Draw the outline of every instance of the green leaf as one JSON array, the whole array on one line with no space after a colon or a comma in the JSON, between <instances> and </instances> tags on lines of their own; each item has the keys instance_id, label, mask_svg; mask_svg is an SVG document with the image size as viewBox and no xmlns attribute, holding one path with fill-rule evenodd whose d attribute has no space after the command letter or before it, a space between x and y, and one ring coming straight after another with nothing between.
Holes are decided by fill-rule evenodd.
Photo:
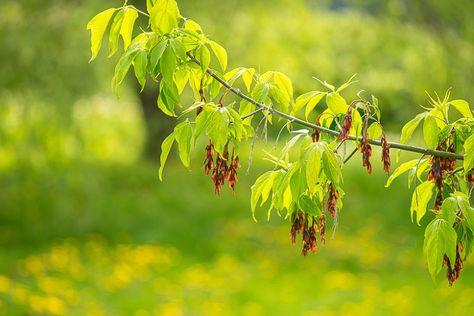
<instances>
[{"instance_id":1,"label":"green leaf","mask_svg":"<svg viewBox=\"0 0 474 316\"><path fill-rule=\"evenodd\" d=\"M127 52L120 58L115 68L115 71L114 76L112 80L112 84L114 89L117 94L118 91L118 87L123 81L131 66L133 61L134 61L135 57L139 52L140 51L139 49L135 49Z\"/></svg>"},{"instance_id":2,"label":"green leaf","mask_svg":"<svg viewBox=\"0 0 474 316\"><path fill-rule=\"evenodd\" d=\"M408 141L411 137L413 133L421 121L427 114L427 112L423 112L423 113L418 114L415 118L406 123L402 129L402 133L400 139L400 143L404 144L408 142Z\"/></svg>"},{"instance_id":3,"label":"green leaf","mask_svg":"<svg viewBox=\"0 0 474 316\"><path fill-rule=\"evenodd\" d=\"M185 167L189 167L190 163L190 153L192 142L192 129L191 125L189 121L185 121L177 125L175 129L175 140L177 141L179 150L179 155L182 162Z\"/></svg>"},{"instance_id":4,"label":"green leaf","mask_svg":"<svg viewBox=\"0 0 474 316\"><path fill-rule=\"evenodd\" d=\"M450 101L449 104L455 107L464 117L469 118L474 118L472 112L468 103L464 100L452 100L454 101Z\"/></svg>"},{"instance_id":5,"label":"green leaf","mask_svg":"<svg viewBox=\"0 0 474 316\"><path fill-rule=\"evenodd\" d=\"M124 45L124 50L126 50L130 45L134 26L135 22L138 17L138 12L133 8L129 6L128 6L124 8L124 15L123 20L120 31L120 34L122 37Z\"/></svg>"},{"instance_id":6,"label":"green leaf","mask_svg":"<svg viewBox=\"0 0 474 316\"><path fill-rule=\"evenodd\" d=\"M254 213L259 200L262 194L262 192L266 183L271 177L273 173L273 171L267 171L259 177L257 179L255 183L251 188L251 208L254 219L255 219Z\"/></svg>"},{"instance_id":7,"label":"green leaf","mask_svg":"<svg viewBox=\"0 0 474 316\"><path fill-rule=\"evenodd\" d=\"M424 120L423 129L423 134L425 142L428 148L432 149L436 148L436 147L438 143L438 126L436 122L436 118L434 116L428 115L427 115Z\"/></svg>"},{"instance_id":8,"label":"green leaf","mask_svg":"<svg viewBox=\"0 0 474 316\"><path fill-rule=\"evenodd\" d=\"M122 9L114 17L110 31L109 38L109 53L108 57L109 57L113 56L116 52L118 48L118 42L124 15L124 10Z\"/></svg>"},{"instance_id":9,"label":"green leaf","mask_svg":"<svg viewBox=\"0 0 474 316\"><path fill-rule=\"evenodd\" d=\"M134 65L135 75L137 79L141 86L141 88L140 92L142 92L145 86L146 81L146 77L147 61L148 57L146 51L144 50L140 50L136 55L134 59Z\"/></svg>"},{"instance_id":10,"label":"green leaf","mask_svg":"<svg viewBox=\"0 0 474 316\"><path fill-rule=\"evenodd\" d=\"M295 103L293 107L293 111L295 114L301 110L313 97L322 92L316 91L311 91L306 93L305 93L297 97Z\"/></svg>"},{"instance_id":11,"label":"green leaf","mask_svg":"<svg viewBox=\"0 0 474 316\"><path fill-rule=\"evenodd\" d=\"M330 84L325 81L323 81L315 77L312 78L316 80L319 82L324 86L330 90L334 92L335 91L335 87L334 86Z\"/></svg>"},{"instance_id":12,"label":"green leaf","mask_svg":"<svg viewBox=\"0 0 474 316\"><path fill-rule=\"evenodd\" d=\"M306 167L306 179L308 188L312 191L319 181L319 176L321 169L321 162L322 154L321 149L320 151L321 146L317 146L318 143L311 144L307 154L308 155Z\"/></svg>"},{"instance_id":13,"label":"green leaf","mask_svg":"<svg viewBox=\"0 0 474 316\"><path fill-rule=\"evenodd\" d=\"M184 46L180 40L176 39L172 39L168 42L170 42L170 46L171 46L177 58L181 59L182 60L186 60L187 56L186 55L186 50Z\"/></svg>"},{"instance_id":14,"label":"green leaf","mask_svg":"<svg viewBox=\"0 0 474 316\"><path fill-rule=\"evenodd\" d=\"M352 120L352 126L349 131L349 133L353 135L360 136L362 135L362 129L363 125L362 118L358 110L353 110L351 114ZM377 122L375 122L368 127L369 138L377 138L381 137L382 131L380 124ZM373 133L373 137L370 136L370 133ZM379 127L379 129L377 129L377 128L377 123Z\"/></svg>"},{"instance_id":15,"label":"green leaf","mask_svg":"<svg viewBox=\"0 0 474 316\"><path fill-rule=\"evenodd\" d=\"M379 122L373 122L369 127L367 131L368 133L368 137L372 139L376 139L381 137L382 135L382 128ZM359 125L363 124L362 123L362 121L360 118L360 122ZM354 119L353 121L353 125L355 125Z\"/></svg>"},{"instance_id":16,"label":"green leaf","mask_svg":"<svg viewBox=\"0 0 474 316\"><path fill-rule=\"evenodd\" d=\"M426 159L420 161L420 159L415 159L410 161L409 161L402 164L391 174L387 181L385 185L385 187L389 187L392 182L398 177L404 173L411 169L414 169L418 164L419 163L421 164L422 162L426 160Z\"/></svg>"},{"instance_id":17,"label":"green leaf","mask_svg":"<svg viewBox=\"0 0 474 316\"><path fill-rule=\"evenodd\" d=\"M291 102L293 98L293 88L292 84L291 79L284 74L279 72L275 72L274 75L274 81L280 90L285 96L287 100Z\"/></svg>"},{"instance_id":18,"label":"green leaf","mask_svg":"<svg viewBox=\"0 0 474 316\"><path fill-rule=\"evenodd\" d=\"M208 120L207 125L206 132L207 136L213 140L214 146L217 152L222 153L225 145L227 142L227 137L229 126L228 128L229 122L229 118L226 112L225 108L217 108L211 115Z\"/></svg>"},{"instance_id":19,"label":"green leaf","mask_svg":"<svg viewBox=\"0 0 474 316\"><path fill-rule=\"evenodd\" d=\"M173 132L164 140L161 146L160 164L159 173L159 179L162 180L162 175L164 167L170 151L173 143L175 139L175 133Z\"/></svg>"},{"instance_id":20,"label":"green leaf","mask_svg":"<svg viewBox=\"0 0 474 316\"><path fill-rule=\"evenodd\" d=\"M468 207L462 208L463 215L466 219L469 228L473 233L474 231L474 209L468 205L466 206Z\"/></svg>"},{"instance_id":21,"label":"green leaf","mask_svg":"<svg viewBox=\"0 0 474 316\"><path fill-rule=\"evenodd\" d=\"M253 83L255 73L255 69L253 68L247 68L242 74L242 79L246 87L248 93L249 92L250 92L252 81Z\"/></svg>"},{"instance_id":22,"label":"green leaf","mask_svg":"<svg viewBox=\"0 0 474 316\"><path fill-rule=\"evenodd\" d=\"M284 94L276 85L272 84L269 85L270 90L270 94L273 100L280 106L280 110L285 113L288 112L289 105L289 101L288 100Z\"/></svg>"},{"instance_id":23,"label":"green leaf","mask_svg":"<svg viewBox=\"0 0 474 316\"><path fill-rule=\"evenodd\" d=\"M292 166L295 167L294 172L292 169L292 174L290 180L290 187L292 195L292 199L294 199L296 203L297 202L300 196L303 194L307 187L306 180L306 174L304 166L299 166L299 163L297 168L296 164Z\"/></svg>"},{"instance_id":24,"label":"green leaf","mask_svg":"<svg viewBox=\"0 0 474 316\"><path fill-rule=\"evenodd\" d=\"M196 117L196 124L194 133L195 139L200 136L203 131L207 128L207 124L210 116L213 112L211 112L205 108L204 108L202 112Z\"/></svg>"},{"instance_id":25,"label":"green leaf","mask_svg":"<svg viewBox=\"0 0 474 316\"><path fill-rule=\"evenodd\" d=\"M279 156L279 160L282 160L284 157L290 153L291 149L295 146L298 141L303 135L304 134L297 134L297 135L291 138L285 145L282 149Z\"/></svg>"},{"instance_id":26,"label":"green leaf","mask_svg":"<svg viewBox=\"0 0 474 316\"><path fill-rule=\"evenodd\" d=\"M425 231L425 235L423 251L428 264L428 268L430 273L433 278L439 273L443 265L444 259L444 255L446 254L450 260L451 264L454 265L456 257L456 249L457 235L451 224L445 220L440 218L436 218L428 225Z\"/></svg>"},{"instance_id":27,"label":"green leaf","mask_svg":"<svg viewBox=\"0 0 474 316\"><path fill-rule=\"evenodd\" d=\"M464 146L465 155L463 163L464 171L466 173L470 171L474 166L474 134L473 134L467 138L465 142L463 148Z\"/></svg>"},{"instance_id":28,"label":"green leaf","mask_svg":"<svg viewBox=\"0 0 474 316\"><path fill-rule=\"evenodd\" d=\"M200 25L193 20L189 19L186 19L185 24L184 23L185 28L196 32L202 34L203 34L203 31Z\"/></svg>"},{"instance_id":29,"label":"green leaf","mask_svg":"<svg viewBox=\"0 0 474 316\"><path fill-rule=\"evenodd\" d=\"M337 93L334 92L332 93L327 94L326 98L326 102L329 109L335 114L342 114L347 112L348 105L347 104L343 97L341 96Z\"/></svg>"},{"instance_id":30,"label":"green leaf","mask_svg":"<svg viewBox=\"0 0 474 316\"><path fill-rule=\"evenodd\" d=\"M357 82L358 81L353 81L353 80L356 76L358 74L354 74L349 80L339 87L336 91L338 93L342 91L348 87L352 84Z\"/></svg>"},{"instance_id":31,"label":"green leaf","mask_svg":"<svg viewBox=\"0 0 474 316\"><path fill-rule=\"evenodd\" d=\"M167 115L171 116L175 116L176 115L174 111L175 105L180 103L179 102L179 98L176 86L175 86L173 82L172 85L168 86L162 81L161 84L161 88L159 96L157 102L158 107Z\"/></svg>"},{"instance_id":32,"label":"green leaf","mask_svg":"<svg viewBox=\"0 0 474 316\"><path fill-rule=\"evenodd\" d=\"M319 204L314 200L310 197L306 195L302 195L298 200L298 207L304 212L310 215L316 216L320 216L321 208Z\"/></svg>"},{"instance_id":33,"label":"green leaf","mask_svg":"<svg viewBox=\"0 0 474 316\"><path fill-rule=\"evenodd\" d=\"M199 53L201 66L202 71L205 72L208 70L211 60L211 58L209 50L206 46L202 45L199 49Z\"/></svg>"},{"instance_id":34,"label":"green leaf","mask_svg":"<svg viewBox=\"0 0 474 316\"><path fill-rule=\"evenodd\" d=\"M183 67L179 67L174 73L174 81L177 87L179 95L180 94L184 91L184 89L190 78L190 72L187 68Z\"/></svg>"},{"instance_id":35,"label":"green leaf","mask_svg":"<svg viewBox=\"0 0 474 316\"><path fill-rule=\"evenodd\" d=\"M318 93L311 97L311 98L308 102L305 111L305 117L307 120L310 114L323 97L324 97L325 93L319 92Z\"/></svg>"},{"instance_id":36,"label":"green leaf","mask_svg":"<svg viewBox=\"0 0 474 316\"><path fill-rule=\"evenodd\" d=\"M155 74L157 68L164 52L167 47L168 43L168 41L162 41L152 48L152 49L149 55L149 72Z\"/></svg>"},{"instance_id":37,"label":"green leaf","mask_svg":"<svg viewBox=\"0 0 474 316\"><path fill-rule=\"evenodd\" d=\"M324 172L329 180L337 186L339 184L339 180L341 177L341 169L338 163L337 158L335 154L329 147L330 146L325 146L322 159L323 168Z\"/></svg>"},{"instance_id":38,"label":"green leaf","mask_svg":"<svg viewBox=\"0 0 474 316\"><path fill-rule=\"evenodd\" d=\"M174 83L173 78L174 73L176 66L176 56L173 51L173 50L169 45L164 51L161 59L160 60L160 67L163 78L164 82L165 80L166 85L171 85Z\"/></svg>"},{"instance_id":39,"label":"green leaf","mask_svg":"<svg viewBox=\"0 0 474 316\"><path fill-rule=\"evenodd\" d=\"M228 59L226 50L220 45L218 43L209 40L208 43L216 56L223 71L225 71L227 67L227 65Z\"/></svg>"},{"instance_id":40,"label":"green leaf","mask_svg":"<svg viewBox=\"0 0 474 316\"><path fill-rule=\"evenodd\" d=\"M416 213L417 224L419 225L421 220L426 213L427 209L427 205L431 198L433 193L434 183L430 181L426 181L419 185L418 185L413 194L412 198L411 209L410 209L412 221L413 221L413 215L415 211Z\"/></svg>"},{"instance_id":41,"label":"green leaf","mask_svg":"<svg viewBox=\"0 0 474 316\"><path fill-rule=\"evenodd\" d=\"M178 20L180 16L178 6L175 0L158 0L155 4L151 10L150 15L150 23L153 31L162 34L170 33L174 29L178 26Z\"/></svg>"},{"instance_id":42,"label":"green leaf","mask_svg":"<svg viewBox=\"0 0 474 316\"><path fill-rule=\"evenodd\" d=\"M98 14L91 19L87 25L87 30L91 30L91 52L92 56L90 60L91 61L95 59L97 55L100 50L103 36L111 18L113 14L117 9L113 8L110 8Z\"/></svg>"},{"instance_id":43,"label":"green leaf","mask_svg":"<svg viewBox=\"0 0 474 316\"><path fill-rule=\"evenodd\" d=\"M147 12L150 13L151 13L153 7L156 1L157 0L146 0L146 4Z\"/></svg>"},{"instance_id":44,"label":"green leaf","mask_svg":"<svg viewBox=\"0 0 474 316\"><path fill-rule=\"evenodd\" d=\"M453 197L449 197L444 200L441 206L441 217L446 220L446 221L452 225L453 225L456 218L457 214L459 208L457 199Z\"/></svg>"},{"instance_id":45,"label":"green leaf","mask_svg":"<svg viewBox=\"0 0 474 316\"><path fill-rule=\"evenodd\" d=\"M252 96L256 101L260 103L264 103L265 102L270 90L270 85L266 83L260 83L258 84L257 84L252 92Z\"/></svg>"}]
</instances>

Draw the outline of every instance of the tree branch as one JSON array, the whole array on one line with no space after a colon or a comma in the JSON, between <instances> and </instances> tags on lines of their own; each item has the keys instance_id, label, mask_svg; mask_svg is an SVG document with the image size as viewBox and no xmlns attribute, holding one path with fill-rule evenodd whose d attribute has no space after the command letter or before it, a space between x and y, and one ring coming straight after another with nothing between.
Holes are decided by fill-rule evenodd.
<instances>
[{"instance_id":1,"label":"tree branch","mask_svg":"<svg viewBox=\"0 0 474 316\"><path fill-rule=\"evenodd\" d=\"M225 80L221 78L211 70L207 69L207 73L218 82L237 96L256 106L261 110L266 110L273 114L277 115L291 121L315 130L338 137L340 132L317 125L287 114L270 107L263 103L258 102L240 91L239 89L234 88L228 84ZM460 160L464 160L464 155L450 152L436 150L392 142L388 142L390 148L399 149L405 151L419 153L426 155ZM368 142L372 145L381 146L381 140L372 139L368 139ZM200 61L189 53L187 53L188 57L194 62L199 65L201 65ZM349 135L348 139L358 141L362 140L362 137L358 137L353 135Z\"/></svg>"}]
</instances>

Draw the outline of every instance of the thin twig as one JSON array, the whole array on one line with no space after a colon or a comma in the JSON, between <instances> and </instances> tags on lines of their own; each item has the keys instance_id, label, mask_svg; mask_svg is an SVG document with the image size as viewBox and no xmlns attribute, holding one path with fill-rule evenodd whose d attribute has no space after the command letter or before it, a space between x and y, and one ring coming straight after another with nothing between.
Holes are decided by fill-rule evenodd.
<instances>
[{"instance_id":1,"label":"thin twig","mask_svg":"<svg viewBox=\"0 0 474 316\"><path fill-rule=\"evenodd\" d=\"M258 102L240 91L230 86L225 80L221 78L211 70L207 69L207 73L222 85L228 89L237 96L264 110L299 124L303 126L323 132L333 136L339 136L339 132L303 120L272 108L263 103ZM388 142L390 148L398 149L411 152L420 153L427 155L460 160L464 160L464 155L460 154L414 146L392 142ZM381 141L382 140L368 139L368 141L371 145L382 146ZM189 53L187 53L188 57L194 62L200 65L200 61ZM351 140L359 141L363 138L349 134L348 139Z\"/></svg>"},{"instance_id":2,"label":"thin twig","mask_svg":"<svg viewBox=\"0 0 474 316\"><path fill-rule=\"evenodd\" d=\"M242 120L246 120L245 119L259 113L260 112L264 110L263 108L260 108L248 114L241 117Z\"/></svg>"},{"instance_id":3,"label":"thin twig","mask_svg":"<svg viewBox=\"0 0 474 316\"><path fill-rule=\"evenodd\" d=\"M355 148L347 158L345 158L345 161L344 159L343 164L346 164L354 155L358 150L358 148Z\"/></svg>"}]
</instances>

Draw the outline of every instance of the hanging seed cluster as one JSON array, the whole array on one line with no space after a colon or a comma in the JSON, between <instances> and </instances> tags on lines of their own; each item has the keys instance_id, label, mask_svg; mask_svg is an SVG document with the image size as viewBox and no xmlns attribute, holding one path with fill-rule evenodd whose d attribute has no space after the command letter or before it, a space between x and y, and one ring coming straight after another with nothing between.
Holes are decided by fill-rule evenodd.
<instances>
[{"instance_id":1,"label":"hanging seed cluster","mask_svg":"<svg viewBox=\"0 0 474 316\"><path fill-rule=\"evenodd\" d=\"M390 173L390 146L388 143L385 132L383 134L381 139L382 151L382 155L381 159L383 163L384 167L384 171L388 174Z\"/></svg>"},{"instance_id":2,"label":"hanging seed cluster","mask_svg":"<svg viewBox=\"0 0 474 316\"><path fill-rule=\"evenodd\" d=\"M296 240L296 235L302 233L302 242L303 246L302 253L305 257L309 251L316 253L317 249L317 233L318 231L317 218L313 216L310 217L309 215L301 211L297 211L292 214L292 224L290 232L292 244L295 244Z\"/></svg>"},{"instance_id":3,"label":"hanging seed cluster","mask_svg":"<svg viewBox=\"0 0 474 316\"><path fill-rule=\"evenodd\" d=\"M339 194L334 188L333 184L331 183L329 187L329 192L327 204L328 206L328 210L331 216L334 217L336 216L337 208L337 201L339 198Z\"/></svg>"},{"instance_id":4,"label":"hanging seed cluster","mask_svg":"<svg viewBox=\"0 0 474 316\"><path fill-rule=\"evenodd\" d=\"M309 215L299 210L292 214L291 219L291 224L290 235L292 244L296 243L297 234L302 234L302 253L305 257L309 251L316 253L317 249L317 235L318 231L321 244L325 244L326 219L325 212L319 217ZM327 203L327 210L330 214L332 218L337 216L337 202L339 198L339 193L334 188L331 183L330 186Z\"/></svg>"},{"instance_id":5,"label":"hanging seed cluster","mask_svg":"<svg viewBox=\"0 0 474 316\"><path fill-rule=\"evenodd\" d=\"M220 194L221 188L225 183L226 179L233 193L235 190L235 186L238 180L237 170L240 166L239 158L235 155L233 146L232 150L232 154L230 156L226 145L222 154L216 153L213 145L210 140L207 146L206 145L205 154L206 157L204 163L205 172L207 176L212 172L211 177L214 184L214 189L216 194Z\"/></svg>"},{"instance_id":6,"label":"hanging seed cluster","mask_svg":"<svg viewBox=\"0 0 474 316\"><path fill-rule=\"evenodd\" d=\"M446 276L448 280L450 286L460 277L460 273L463 267L463 262L461 256L462 249L462 245L459 243L457 246L456 253L456 257L454 265L454 270L447 255L445 253L444 257L444 261L443 265L447 267L447 272Z\"/></svg>"},{"instance_id":7,"label":"hanging seed cluster","mask_svg":"<svg viewBox=\"0 0 474 316\"><path fill-rule=\"evenodd\" d=\"M443 200L443 182L448 172L452 172L454 169L456 164L456 160L451 158L446 158L430 156L430 160L431 164L431 168L428 174L428 180L434 182L437 188L437 196L435 200L434 209L439 211ZM452 152L454 152L454 143L453 138L449 138L444 141L439 143L436 148L438 150Z\"/></svg>"},{"instance_id":8,"label":"hanging seed cluster","mask_svg":"<svg viewBox=\"0 0 474 316\"><path fill-rule=\"evenodd\" d=\"M366 167L369 174L373 173L372 172L372 168L370 160L372 153L372 149L367 137L363 137L359 144L358 148L359 150L362 154L362 163L363 167Z\"/></svg>"},{"instance_id":9,"label":"hanging seed cluster","mask_svg":"<svg viewBox=\"0 0 474 316\"><path fill-rule=\"evenodd\" d=\"M343 125L341 131L340 130L339 140L342 141L348 138L349 136L349 132L352 126L352 106L350 106L347 111L345 115Z\"/></svg>"}]
</instances>

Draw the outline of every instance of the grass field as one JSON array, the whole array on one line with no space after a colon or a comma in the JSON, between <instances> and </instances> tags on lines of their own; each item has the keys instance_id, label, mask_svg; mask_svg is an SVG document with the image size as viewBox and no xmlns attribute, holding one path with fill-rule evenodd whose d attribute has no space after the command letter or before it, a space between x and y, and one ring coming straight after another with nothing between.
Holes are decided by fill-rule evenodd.
<instances>
[{"instance_id":1,"label":"grass field","mask_svg":"<svg viewBox=\"0 0 474 316\"><path fill-rule=\"evenodd\" d=\"M321 247L317 255L301 256L299 245L292 246L289 237L289 224L275 214L268 223L263 208L257 215L259 222L253 222L249 209L249 187L262 166L256 166L248 177L242 172L236 195L225 192L219 197L214 196L211 182L195 164L192 172L172 164L165 170L165 182L158 182L155 165L144 163L138 165L102 165L80 164L37 168L21 166L0 173L0 315L343 315L465 315L474 309L474 266L467 261L462 278L450 289L442 276L435 283L430 278L422 256L423 228L409 222L409 193L402 178L389 189L383 188L385 177L380 171L369 177L361 168L348 167L345 177L346 199L333 240L329 238L325 247Z\"/></svg>"}]
</instances>

